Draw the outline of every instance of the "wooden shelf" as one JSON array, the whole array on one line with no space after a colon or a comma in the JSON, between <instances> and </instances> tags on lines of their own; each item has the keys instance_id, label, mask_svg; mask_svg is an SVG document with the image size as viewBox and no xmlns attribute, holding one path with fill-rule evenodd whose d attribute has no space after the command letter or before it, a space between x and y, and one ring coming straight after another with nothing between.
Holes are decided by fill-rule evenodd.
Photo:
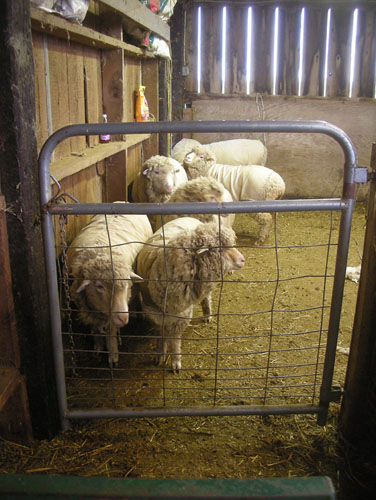
<instances>
[{"instance_id":1,"label":"wooden shelf","mask_svg":"<svg viewBox=\"0 0 376 500\"><path fill-rule=\"evenodd\" d=\"M31 25L32 29L61 38L83 44L91 47L103 49L122 49L126 55L148 58L152 58L156 57L151 52L124 42L115 38L105 35L94 30L64 19L57 15L48 13L31 5L30 9Z\"/></svg>"},{"instance_id":2,"label":"wooden shelf","mask_svg":"<svg viewBox=\"0 0 376 500\"><path fill-rule=\"evenodd\" d=\"M105 159L140 143L150 138L150 134L131 134L126 137L126 141L111 142L106 144L99 144L91 148L88 148L81 152L59 160L55 162L51 162L50 169L50 173L59 181L67 177L83 170ZM53 182L51 179L51 185Z\"/></svg>"},{"instance_id":3,"label":"wooden shelf","mask_svg":"<svg viewBox=\"0 0 376 500\"><path fill-rule=\"evenodd\" d=\"M152 32L170 42L170 28L168 24L137 0L101 0L101 6L105 6L127 18L131 20L147 30Z\"/></svg>"}]
</instances>

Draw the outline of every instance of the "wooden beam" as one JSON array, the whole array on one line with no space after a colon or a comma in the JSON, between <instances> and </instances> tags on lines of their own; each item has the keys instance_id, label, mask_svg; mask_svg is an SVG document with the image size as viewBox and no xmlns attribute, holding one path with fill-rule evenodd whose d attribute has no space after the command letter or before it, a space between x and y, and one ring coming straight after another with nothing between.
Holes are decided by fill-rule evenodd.
<instances>
[{"instance_id":1,"label":"wooden beam","mask_svg":"<svg viewBox=\"0 0 376 500\"><path fill-rule=\"evenodd\" d=\"M66 20L55 15L46 12L34 7L30 7L30 13L31 25L32 29L38 31L52 35L56 37L74 41L95 48L108 50L111 49L123 49L125 54L146 58L155 58L151 52L116 39L104 34L98 32L94 30Z\"/></svg>"},{"instance_id":2,"label":"wooden beam","mask_svg":"<svg viewBox=\"0 0 376 500\"><path fill-rule=\"evenodd\" d=\"M40 220L40 207L35 118L34 74L30 22L30 0L5 0L0 3L0 56L2 63L2 77L0 81L0 108L2 112L2 119L0 125L0 134L5 147L0 148L0 190L5 198L7 206L7 225L14 305L21 358L21 370L26 376L27 389L34 434L38 438L47 438L55 434L58 428L58 416L53 365L53 355L48 308L47 282L45 268L43 243Z\"/></svg>"},{"instance_id":3,"label":"wooden beam","mask_svg":"<svg viewBox=\"0 0 376 500\"><path fill-rule=\"evenodd\" d=\"M130 19L147 30L152 32L168 41L170 40L170 26L157 15L152 12L137 0L101 0L101 5L104 5Z\"/></svg>"},{"instance_id":4,"label":"wooden beam","mask_svg":"<svg viewBox=\"0 0 376 500\"><path fill-rule=\"evenodd\" d=\"M346 441L356 447L369 440L369 430L365 421L367 416L370 425L375 416L370 413L369 403L375 395L372 383L375 379L375 367L376 345L375 336L376 310L376 184L374 176L369 189L367 223L363 252L361 273L356 308L347 374L346 378L344 396L341 409L341 419L343 435ZM373 143L371 159L371 169L375 177L376 171L376 143Z\"/></svg>"}]
</instances>

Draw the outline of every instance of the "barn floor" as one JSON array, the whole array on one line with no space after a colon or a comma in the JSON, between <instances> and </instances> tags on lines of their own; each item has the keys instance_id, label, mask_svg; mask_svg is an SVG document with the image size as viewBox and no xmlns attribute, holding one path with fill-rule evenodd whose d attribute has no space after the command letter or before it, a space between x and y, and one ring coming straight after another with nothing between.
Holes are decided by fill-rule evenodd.
<instances>
[{"instance_id":1,"label":"barn floor","mask_svg":"<svg viewBox=\"0 0 376 500\"><path fill-rule=\"evenodd\" d=\"M38 473L89 476L161 478L242 478L329 475L336 486L343 459L338 445L337 426L339 403L331 403L327 425L319 427L314 416L307 415L283 416L180 417L100 420L75 423L69 431L60 434L53 440L22 445L0 440L0 473ZM327 258L324 250L309 245L328 240L328 228L331 223L328 213L302 212L277 215L277 234L279 247L278 270L281 283L274 307L289 309L288 318L274 315L274 327L282 331L305 332L312 321L327 322L326 313L316 319L310 310L313 300L321 300L323 292L314 275L321 275L322 259L330 274L334 263L335 247ZM213 302L215 308L220 303L221 311L248 311L251 302L253 312L270 308L270 298L275 292L267 282L260 289L260 281L266 280L264 272L275 273L274 234L269 235L266 248L256 249L250 244L255 227L247 215L238 215L234 227L238 235L238 245L246 257L246 268L233 274L231 278L238 288L231 288L229 283L215 294ZM289 376L299 377L299 368L293 366L293 358L299 358L299 364L311 359L311 348L300 350L306 336L295 335L284 340L290 348L283 359L284 345L276 344L273 348L278 355L278 366L290 366L289 373L276 369L272 374L269 395L271 404L284 390L273 392L273 385L280 387L287 381L287 391L292 402L297 403L317 398L317 387L313 384L313 396L310 383L293 393L296 384L289 382ZM333 385L343 388L348 357L345 350L349 348L358 284L346 279ZM187 404L186 397L191 399L192 389L188 396L179 389L179 377L184 379L183 387L191 380L195 395L206 394L202 387L210 387L211 373L210 365L201 366L207 357L187 355L183 360L184 371L177 375L168 372L166 377L173 385L172 397L177 400L177 390L183 404ZM247 316L224 316L221 322L224 331L235 330L240 344L246 331L251 330L260 353L264 350L263 334L270 326L261 313ZM364 204L358 203L354 212L348 266L359 265L363 244L366 208ZM237 383L238 376L234 370L234 383L218 384L217 402L240 405L259 401L251 397L246 382ZM215 319L209 325L195 324L189 328L188 339L184 344L186 351L197 350L197 340L217 331ZM143 403L142 388L131 393L122 392L129 399L136 397L136 406ZM333 241L336 241L338 214L333 214ZM151 355L142 358L141 369L146 370L152 360ZM73 381L70 387L72 407L77 389ZM289 271L305 278L301 280L287 279ZM324 297L330 296L330 282L324 286ZM232 357L228 362L231 369L235 370L236 359ZM321 348L314 351L320 365ZM311 337L309 346L323 340ZM146 346L152 350L153 341L145 339ZM257 288L251 283L244 280L259 280ZM299 250L288 248L293 245L303 245ZM153 387L148 394L160 391ZM85 391L91 382L84 382ZM222 358L228 350L225 345ZM308 238L309 248L304 248Z\"/></svg>"}]
</instances>

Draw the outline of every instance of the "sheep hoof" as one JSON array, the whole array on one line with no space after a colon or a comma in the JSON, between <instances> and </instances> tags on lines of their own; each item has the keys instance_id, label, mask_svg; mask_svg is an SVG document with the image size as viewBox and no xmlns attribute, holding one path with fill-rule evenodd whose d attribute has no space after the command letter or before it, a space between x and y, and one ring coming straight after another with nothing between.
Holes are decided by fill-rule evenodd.
<instances>
[{"instance_id":1,"label":"sheep hoof","mask_svg":"<svg viewBox=\"0 0 376 500\"><path fill-rule=\"evenodd\" d=\"M172 361L171 366L172 364L172 371L174 375L177 374L179 374L181 367L181 361L177 359L177 360Z\"/></svg>"}]
</instances>

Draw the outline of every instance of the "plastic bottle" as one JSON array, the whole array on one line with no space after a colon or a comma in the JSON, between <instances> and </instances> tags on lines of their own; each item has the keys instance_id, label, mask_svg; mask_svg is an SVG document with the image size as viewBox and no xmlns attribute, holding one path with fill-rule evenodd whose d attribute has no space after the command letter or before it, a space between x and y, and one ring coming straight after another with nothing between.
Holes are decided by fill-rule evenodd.
<instances>
[{"instance_id":1,"label":"plastic bottle","mask_svg":"<svg viewBox=\"0 0 376 500\"><path fill-rule=\"evenodd\" d=\"M110 134L102 134L100 135L99 136L99 143L106 143L110 142L111 138ZM104 123L107 123L107 114L103 114L102 116Z\"/></svg>"},{"instance_id":2,"label":"plastic bottle","mask_svg":"<svg viewBox=\"0 0 376 500\"><path fill-rule=\"evenodd\" d=\"M135 109L135 117L137 122L146 122L150 121L149 108L147 100L144 94L145 88L145 86L140 86L138 91L137 92L136 104Z\"/></svg>"}]
</instances>

